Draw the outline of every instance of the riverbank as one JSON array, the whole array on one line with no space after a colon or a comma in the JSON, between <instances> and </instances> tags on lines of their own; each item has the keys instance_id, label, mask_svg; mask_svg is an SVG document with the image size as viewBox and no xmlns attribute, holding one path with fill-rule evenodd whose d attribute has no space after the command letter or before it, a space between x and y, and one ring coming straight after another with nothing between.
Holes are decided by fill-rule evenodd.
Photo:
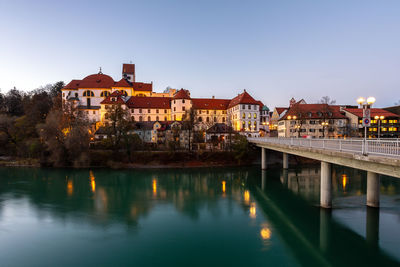
<instances>
[{"instance_id":1,"label":"riverbank","mask_svg":"<svg viewBox=\"0 0 400 267\"><path fill-rule=\"evenodd\" d=\"M199 151L193 152L181 151L177 152L157 151L148 151L136 152L130 155L130 158L124 153L115 152L114 151L102 151L92 151L87 160L71 166L56 166L63 168L99 168L122 169L160 169L183 168L198 168L221 167L235 167L257 165L261 164L260 154L255 151L249 155L241 159L237 158L235 153L224 151ZM5 167L57 167L45 164L38 159L32 158L24 158L6 157L4 156L0 158L0 166ZM267 157L267 165L272 168L281 166L282 162L282 154L271 150ZM299 164L312 165L317 161L299 157L293 156L290 159L290 165L295 166Z\"/></svg>"}]
</instances>

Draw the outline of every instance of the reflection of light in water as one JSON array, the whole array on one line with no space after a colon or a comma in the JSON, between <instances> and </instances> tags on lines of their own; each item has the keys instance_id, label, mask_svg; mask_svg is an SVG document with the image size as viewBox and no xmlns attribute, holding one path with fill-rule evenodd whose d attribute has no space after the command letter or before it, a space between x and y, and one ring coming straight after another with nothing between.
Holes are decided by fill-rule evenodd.
<instances>
[{"instance_id":1,"label":"reflection of light in water","mask_svg":"<svg viewBox=\"0 0 400 267\"><path fill-rule=\"evenodd\" d=\"M346 174L343 174L342 177L342 185L344 192L346 189L346 187L348 179Z\"/></svg>"},{"instance_id":2,"label":"reflection of light in water","mask_svg":"<svg viewBox=\"0 0 400 267\"><path fill-rule=\"evenodd\" d=\"M260 234L262 238L262 239L267 240L265 239L270 239L271 235L271 230L267 227L263 227L260 232Z\"/></svg>"},{"instance_id":3,"label":"reflection of light in water","mask_svg":"<svg viewBox=\"0 0 400 267\"><path fill-rule=\"evenodd\" d=\"M245 190L244 193L244 199L245 203L248 203L250 199L250 195L248 190Z\"/></svg>"},{"instance_id":4,"label":"reflection of light in water","mask_svg":"<svg viewBox=\"0 0 400 267\"><path fill-rule=\"evenodd\" d=\"M250 210L250 217L252 218L256 218L256 207L255 203L251 203Z\"/></svg>"},{"instance_id":5,"label":"reflection of light in water","mask_svg":"<svg viewBox=\"0 0 400 267\"><path fill-rule=\"evenodd\" d=\"M93 173L94 172L90 171L89 177L91 181L91 188L92 192L95 192L96 188L95 178Z\"/></svg>"},{"instance_id":6,"label":"reflection of light in water","mask_svg":"<svg viewBox=\"0 0 400 267\"><path fill-rule=\"evenodd\" d=\"M225 193L226 191L226 181L222 181L222 192Z\"/></svg>"},{"instance_id":7,"label":"reflection of light in water","mask_svg":"<svg viewBox=\"0 0 400 267\"><path fill-rule=\"evenodd\" d=\"M153 179L152 183L153 193L154 197L157 193L157 183L156 179Z\"/></svg>"},{"instance_id":8,"label":"reflection of light in water","mask_svg":"<svg viewBox=\"0 0 400 267\"><path fill-rule=\"evenodd\" d=\"M73 193L73 184L72 180L68 180L67 185L67 193L68 195L72 195Z\"/></svg>"}]
</instances>

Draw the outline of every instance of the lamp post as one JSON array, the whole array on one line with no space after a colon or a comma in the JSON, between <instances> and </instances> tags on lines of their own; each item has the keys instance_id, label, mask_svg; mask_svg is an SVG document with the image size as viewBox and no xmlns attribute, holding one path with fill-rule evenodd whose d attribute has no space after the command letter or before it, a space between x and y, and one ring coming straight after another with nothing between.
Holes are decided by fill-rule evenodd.
<instances>
[{"instance_id":1,"label":"lamp post","mask_svg":"<svg viewBox=\"0 0 400 267\"><path fill-rule=\"evenodd\" d=\"M378 138L380 138L381 123L381 122L385 117L381 115L382 116L378 116L378 115L374 117L376 121L377 119L378 121Z\"/></svg>"},{"instance_id":2,"label":"lamp post","mask_svg":"<svg viewBox=\"0 0 400 267\"><path fill-rule=\"evenodd\" d=\"M370 109L373 103L375 103L376 99L373 97L369 97L366 99L362 97L361 97L357 99L357 103L363 108L363 117L364 131L364 140L366 141L367 132L367 128L370 123L370 122L367 124L364 123L365 122L364 120L367 119L369 120L370 118Z\"/></svg>"}]
</instances>

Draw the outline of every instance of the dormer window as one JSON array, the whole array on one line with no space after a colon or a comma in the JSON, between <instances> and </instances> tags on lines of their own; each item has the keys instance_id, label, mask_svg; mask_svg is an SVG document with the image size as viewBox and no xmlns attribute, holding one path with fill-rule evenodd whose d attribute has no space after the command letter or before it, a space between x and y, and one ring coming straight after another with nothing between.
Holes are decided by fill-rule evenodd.
<instances>
[{"instance_id":1,"label":"dormer window","mask_svg":"<svg viewBox=\"0 0 400 267\"><path fill-rule=\"evenodd\" d=\"M329 111L328 114L329 117L332 117L333 113L332 115L332 112Z\"/></svg>"},{"instance_id":2,"label":"dormer window","mask_svg":"<svg viewBox=\"0 0 400 267\"><path fill-rule=\"evenodd\" d=\"M116 101L116 98L115 99L114 97L110 99L114 102Z\"/></svg>"},{"instance_id":3,"label":"dormer window","mask_svg":"<svg viewBox=\"0 0 400 267\"><path fill-rule=\"evenodd\" d=\"M321 112L317 112L317 115L320 117L322 117L322 113Z\"/></svg>"},{"instance_id":4,"label":"dormer window","mask_svg":"<svg viewBox=\"0 0 400 267\"><path fill-rule=\"evenodd\" d=\"M308 112L308 117L312 118L310 117L312 117L312 113L310 112Z\"/></svg>"}]
</instances>

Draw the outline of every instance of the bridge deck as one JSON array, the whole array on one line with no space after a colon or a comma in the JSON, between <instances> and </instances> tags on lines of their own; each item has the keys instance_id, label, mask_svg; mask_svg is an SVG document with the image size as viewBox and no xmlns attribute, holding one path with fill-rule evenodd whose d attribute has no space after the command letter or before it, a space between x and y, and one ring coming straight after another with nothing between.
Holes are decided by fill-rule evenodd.
<instances>
[{"instance_id":1,"label":"bridge deck","mask_svg":"<svg viewBox=\"0 0 400 267\"><path fill-rule=\"evenodd\" d=\"M365 141L361 139L313 139L291 138L248 138L249 142L253 143L261 147L313 159L373 172L400 178L400 144L399 140L369 140Z\"/></svg>"}]
</instances>

